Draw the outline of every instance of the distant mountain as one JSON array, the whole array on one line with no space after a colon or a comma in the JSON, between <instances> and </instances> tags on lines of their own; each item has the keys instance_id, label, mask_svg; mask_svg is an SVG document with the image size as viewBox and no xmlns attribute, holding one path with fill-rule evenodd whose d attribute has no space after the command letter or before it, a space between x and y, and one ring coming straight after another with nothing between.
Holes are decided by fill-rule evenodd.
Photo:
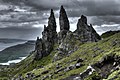
<instances>
[{"instance_id":1,"label":"distant mountain","mask_svg":"<svg viewBox=\"0 0 120 80\"><path fill-rule=\"evenodd\" d=\"M4 38L0 38L0 43L9 43L22 42L26 41L28 40L16 39L10 39Z\"/></svg>"},{"instance_id":2,"label":"distant mountain","mask_svg":"<svg viewBox=\"0 0 120 80\"><path fill-rule=\"evenodd\" d=\"M34 50L35 42L36 41L29 41L23 44L19 44L11 47L9 47L0 52L0 63L6 62L10 60L14 60L19 58L20 57L24 57L28 55L29 55L30 52ZM17 41L15 40L11 40L11 42L13 41Z\"/></svg>"},{"instance_id":3,"label":"distant mountain","mask_svg":"<svg viewBox=\"0 0 120 80\"><path fill-rule=\"evenodd\" d=\"M120 32L120 30L116 31L108 31L102 34L101 36L102 38L106 38L111 36L115 34Z\"/></svg>"}]
</instances>

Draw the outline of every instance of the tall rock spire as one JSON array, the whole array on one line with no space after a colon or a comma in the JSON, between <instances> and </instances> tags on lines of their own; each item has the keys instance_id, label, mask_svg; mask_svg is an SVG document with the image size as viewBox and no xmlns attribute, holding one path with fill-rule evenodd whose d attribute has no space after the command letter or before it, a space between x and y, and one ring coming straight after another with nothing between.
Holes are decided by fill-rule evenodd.
<instances>
[{"instance_id":1,"label":"tall rock spire","mask_svg":"<svg viewBox=\"0 0 120 80\"><path fill-rule=\"evenodd\" d=\"M50 18L49 16L48 24L47 28L45 24L44 27L44 31L42 33L42 39L40 39L38 38L36 42L36 47L35 52L36 50L35 59L38 60L42 58L40 57L48 56L46 55L50 54L53 49L55 42L57 42L57 34L56 29L57 25L56 27L56 22L53 10L51 8Z\"/></svg>"},{"instance_id":2,"label":"tall rock spire","mask_svg":"<svg viewBox=\"0 0 120 80\"><path fill-rule=\"evenodd\" d=\"M44 42L45 41L52 41L52 43L56 42L54 40L56 39L57 35L56 29L57 25L56 27L56 22L54 14L53 9L51 9L50 17L47 19L49 19L48 22L48 26L46 26L48 27L44 26L44 31L42 33Z\"/></svg>"},{"instance_id":3,"label":"tall rock spire","mask_svg":"<svg viewBox=\"0 0 120 80\"><path fill-rule=\"evenodd\" d=\"M69 30L70 27L68 18L65 10L63 6L61 6L60 13L59 22L60 26L60 30Z\"/></svg>"},{"instance_id":4,"label":"tall rock spire","mask_svg":"<svg viewBox=\"0 0 120 80\"><path fill-rule=\"evenodd\" d=\"M52 8L51 11L48 23L48 28L51 30L56 31L56 22L53 10Z\"/></svg>"},{"instance_id":5,"label":"tall rock spire","mask_svg":"<svg viewBox=\"0 0 120 80\"><path fill-rule=\"evenodd\" d=\"M49 54L52 49L54 45L57 40L57 34L56 29L57 25L56 27L56 22L53 10L52 8L51 11L50 16L48 22L48 26L47 27L43 27L45 28L42 34L43 36L43 40L45 48L45 53L48 54Z\"/></svg>"}]
</instances>

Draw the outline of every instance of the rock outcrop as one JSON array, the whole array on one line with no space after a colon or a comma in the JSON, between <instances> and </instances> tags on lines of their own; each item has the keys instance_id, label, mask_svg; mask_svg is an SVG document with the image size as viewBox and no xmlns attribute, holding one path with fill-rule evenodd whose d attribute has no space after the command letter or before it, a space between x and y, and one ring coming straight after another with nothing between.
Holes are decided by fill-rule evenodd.
<instances>
[{"instance_id":1,"label":"rock outcrop","mask_svg":"<svg viewBox=\"0 0 120 80\"><path fill-rule=\"evenodd\" d=\"M68 30L69 32L70 24L69 26L69 21L65 10L63 6L61 6L60 13L59 21L60 25L60 29L61 31L64 30Z\"/></svg>"},{"instance_id":2,"label":"rock outcrop","mask_svg":"<svg viewBox=\"0 0 120 80\"><path fill-rule=\"evenodd\" d=\"M41 57L43 57L49 54L50 54L50 53L53 49L53 47L55 43L56 41L57 43L57 37L56 26L56 22L53 10L51 8L51 12L48 23L48 24L47 28L45 24L44 27L44 31L42 33L42 39L40 39L38 38L36 42L36 46L35 50L36 54L35 55L35 59L39 60L37 59L41 59Z\"/></svg>"},{"instance_id":3,"label":"rock outcrop","mask_svg":"<svg viewBox=\"0 0 120 80\"><path fill-rule=\"evenodd\" d=\"M53 11L51 8L51 14L49 18L48 24L47 28L45 25L44 27L44 31L42 33L43 37L42 37L45 49L44 53L45 52L44 56L45 55L46 56L47 55L51 52L55 43L56 41L57 43L57 37L56 26L57 28L55 19Z\"/></svg>"},{"instance_id":4,"label":"rock outcrop","mask_svg":"<svg viewBox=\"0 0 120 80\"><path fill-rule=\"evenodd\" d=\"M38 36L37 39L35 49L35 54L36 52L35 56L35 60L39 60L37 59L42 58L43 48L43 43L41 38L40 40Z\"/></svg>"},{"instance_id":5,"label":"rock outcrop","mask_svg":"<svg viewBox=\"0 0 120 80\"><path fill-rule=\"evenodd\" d=\"M63 6L61 6L59 19L60 31L58 34L58 43L61 43L64 38L66 37L67 33L68 31L69 33L70 26L68 18L65 10Z\"/></svg>"},{"instance_id":6,"label":"rock outcrop","mask_svg":"<svg viewBox=\"0 0 120 80\"><path fill-rule=\"evenodd\" d=\"M50 54L53 49L54 45L54 44L58 44L57 50L58 50L55 55L54 58L55 61L64 57L64 56L68 56L72 53L77 50L77 47L74 45L78 44L75 42L78 41L82 43L87 42L95 42L101 39L101 38L97 33L92 26L91 24L90 27L87 23L87 19L86 17L82 15L78 22L77 26L77 30L74 32L69 31L70 27L69 21L65 10L63 6L61 6L59 19L60 27L60 31L57 35L56 29L57 25L56 27L56 22L53 10L51 8L51 12L48 22L48 27L44 26L44 31L42 33L42 39L37 39L36 44L36 50L35 48L36 56L37 58L35 59L41 59L41 57L48 56L46 55Z\"/></svg>"},{"instance_id":7,"label":"rock outcrop","mask_svg":"<svg viewBox=\"0 0 120 80\"><path fill-rule=\"evenodd\" d=\"M101 59L102 60L92 65L97 71L98 73L99 71L100 76L103 78L107 78L108 76L108 74L109 76L111 72L117 70L119 70L120 66L119 68L120 64L120 56L114 54L110 54L105 56ZM112 80L112 79L111 78L111 80ZM113 80L114 80L114 79L113 78Z\"/></svg>"},{"instance_id":8,"label":"rock outcrop","mask_svg":"<svg viewBox=\"0 0 120 80\"><path fill-rule=\"evenodd\" d=\"M99 35L98 35L90 23L90 27L87 23L87 19L86 16L82 15L80 19L79 19L77 24L77 28L75 32L79 38L81 42L96 42L102 39L101 38Z\"/></svg>"}]
</instances>

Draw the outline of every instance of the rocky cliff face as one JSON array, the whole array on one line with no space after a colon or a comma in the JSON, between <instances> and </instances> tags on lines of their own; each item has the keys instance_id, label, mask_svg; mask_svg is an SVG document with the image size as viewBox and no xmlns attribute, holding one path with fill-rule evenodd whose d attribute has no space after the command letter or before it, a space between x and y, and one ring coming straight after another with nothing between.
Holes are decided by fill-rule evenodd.
<instances>
[{"instance_id":1,"label":"rocky cliff face","mask_svg":"<svg viewBox=\"0 0 120 80\"><path fill-rule=\"evenodd\" d=\"M87 23L87 19L83 14L80 19L79 19L77 24L77 28L75 32L79 38L81 42L96 42L101 39L101 38L94 29L91 24L89 26Z\"/></svg>"},{"instance_id":2,"label":"rocky cliff face","mask_svg":"<svg viewBox=\"0 0 120 80\"><path fill-rule=\"evenodd\" d=\"M54 45L57 40L56 24L56 22L53 10L51 8L51 13L49 19L47 28L45 25L44 27L44 31L42 33L43 37L42 35L42 39L40 39L38 38L36 42L36 46L35 50L36 54L35 55L35 59L38 59L36 60L40 59L45 56L49 54L50 54L50 53L52 50Z\"/></svg>"},{"instance_id":3,"label":"rocky cliff face","mask_svg":"<svg viewBox=\"0 0 120 80\"><path fill-rule=\"evenodd\" d=\"M58 34L58 43L60 44L66 36L67 34L67 32L69 32L70 25L69 22L66 11L65 10L63 6L61 6L59 19L60 31Z\"/></svg>"},{"instance_id":4,"label":"rocky cliff face","mask_svg":"<svg viewBox=\"0 0 120 80\"><path fill-rule=\"evenodd\" d=\"M36 53L35 56L35 60L37 60L41 58L42 58L43 50L43 44L42 39L39 39L39 36L36 41L35 52Z\"/></svg>"},{"instance_id":5,"label":"rocky cliff face","mask_svg":"<svg viewBox=\"0 0 120 80\"><path fill-rule=\"evenodd\" d=\"M101 38L97 33L92 26L93 25L88 25L87 23L87 19L86 17L82 15L80 19L78 21L77 28L75 32L73 32L69 31L70 26L68 18L65 10L63 6L61 6L59 19L60 27L60 31L57 35L56 28L56 23L54 13L52 9L51 12L49 19L47 28L45 25L44 27L44 31L42 33L42 39L40 39L38 38L36 42L36 47L35 51L36 53L36 57L34 58L39 59L40 59L45 56L51 53L51 51L52 51L55 44L58 44L57 52L58 51L55 55L55 60L62 58L64 54L65 55L67 56L69 55L75 51L76 49L77 51L76 42L74 41L78 41L82 43L87 42L95 42L101 39Z\"/></svg>"},{"instance_id":6,"label":"rocky cliff face","mask_svg":"<svg viewBox=\"0 0 120 80\"><path fill-rule=\"evenodd\" d=\"M52 50L54 45L57 40L57 36L56 27L56 22L53 10L51 8L51 14L49 18L48 24L47 28L45 25L44 27L44 31L42 33L43 37L42 37L44 45L45 50L44 53L45 56L49 54Z\"/></svg>"},{"instance_id":7,"label":"rocky cliff face","mask_svg":"<svg viewBox=\"0 0 120 80\"><path fill-rule=\"evenodd\" d=\"M69 26L69 21L65 10L63 6L61 6L59 19L60 27L61 32L63 30L68 30L69 32L70 24Z\"/></svg>"}]
</instances>

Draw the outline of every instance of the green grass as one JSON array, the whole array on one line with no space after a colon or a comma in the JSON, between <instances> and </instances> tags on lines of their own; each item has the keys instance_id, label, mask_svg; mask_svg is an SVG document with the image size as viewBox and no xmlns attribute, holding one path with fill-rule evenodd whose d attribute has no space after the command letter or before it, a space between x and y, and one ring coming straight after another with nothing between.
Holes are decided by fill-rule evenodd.
<instances>
[{"instance_id":1,"label":"green grass","mask_svg":"<svg viewBox=\"0 0 120 80\"><path fill-rule=\"evenodd\" d=\"M110 31L106 32L101 35L102 38L107 38L115 34L120 32L120 30L116 31Z\"/></svg>"},{"instance_id":2,"label":"green grass","mask_svg":"<svg viewBox=\"0 0 120 80\"><path fill-rule=\"evenodd\" d=\"M93 43L89 42L84 44L82 44L77 41L73 43L73 41L67 42L69 43L73 45L73 44L77 46L78 48L78 50L73 53L69 56L63 58L63 59L53 62L53 58L56 53L57 53L56 48L59 46L57 45L55 46L53 52L51 52L51 54L45 57L38 61L33 61L34 52L31 56L30 56L24 60L20 63L15 66L15 68L10 72L14 75L18 76L19 74L23 74L23 77L25 77L28 72L34 73L37 77L37 75L41 75L40 77L34 79L37 80L37 79L39 80L45 76L51 74L53 74L53 78L52 80L59 80L63 79L72 75L79 74L85 70L86 70L87 66L91 65L96 63L102 59L106 56L114 54L118 56L120 56L120 33L118 33L105 39L98 42L91 42ZM80 58L84 60L84 61L81 63L85 65L80 68L71 70L71 71L66 72L62 71L57 74L54 74L54 73L57 69L56 70L56 65L59 63L62 67L60 68L63 68L68 67L68 66L76 63L78 61L69 62L72 60L78 59ZM98 77L99 79L99 76L97 72L95 72L91 75L89 76L84 80L91 80L95 77ZM118 74L118 71L114 71L108 76L108 80L109 79L113 77L117 74ZM40 74L43 72L48 70L49 72L46 74L42 75ZM36 66L44 66L44 68L40 68ZM52 79L50 78L45 79L47 80L51 80ZM117 79L118 80L120 79L120 77L119 76ZM117 44L114 43L117 42ZM12 69L11 67L10 69ZM60 76L61 75L63 76Z\"/></svg>"},{"instance_id":3,"label":"green grass","mask_svg":"<svg viewBox=\"0 0 120 80\"><path fill-rule=\"evenodd\" d=\"M61 71L60 73L52 75L54 76L52 77L56 80L58 80L63 79L72 75L81 73L82 72L86 69L88 65L90 65L94 64L99 61L105 56L110 55L108 54L113 54L120 55L120 44L116 44L115 46L112 46L113 42L116 40L120 41L120 36L119 36L120 34L116 34L116 35L110 37L105 39L106 40L98 41L100 42L87 43L80 46L79 45L79 49L68 57L64 58L61 60L57 61L53 63L51 63L48 61L48 65L46 65L44 69L37 69L33 71L30 72L35 73L35 75L38 75L43 72L47 70L49 70L49 73L46 74L41 76L41 77L37 79L39 79L45 76L46 75L50 75L48 74L55 73L53 72L57 69L55 67L57 63L61 64L62 66L62 68L69 66L71 64L67 64L69 61L74 59L81 58L85 61L82 63L86 65L82 67L81 68L72 70L67 72ZM91 79L92 80L93 75L94 76L97 76L99 77L97 73L95 73L95 75L94 74L89 77L88 78L88 79L86 77L86 80ZM97 48L100 50L95 50L93 49ZM49 60L50 59L46 57L45 60L47 59ZM44 62L44 58L43 60L40 61ZM94 58L93 55L96 55ZM63 76L58 76L61 75L62 75L63 73ZM77 62L72 62L75 63ZM49 78L47 79L49 80Z\"/></svg>"}]
</instances>

